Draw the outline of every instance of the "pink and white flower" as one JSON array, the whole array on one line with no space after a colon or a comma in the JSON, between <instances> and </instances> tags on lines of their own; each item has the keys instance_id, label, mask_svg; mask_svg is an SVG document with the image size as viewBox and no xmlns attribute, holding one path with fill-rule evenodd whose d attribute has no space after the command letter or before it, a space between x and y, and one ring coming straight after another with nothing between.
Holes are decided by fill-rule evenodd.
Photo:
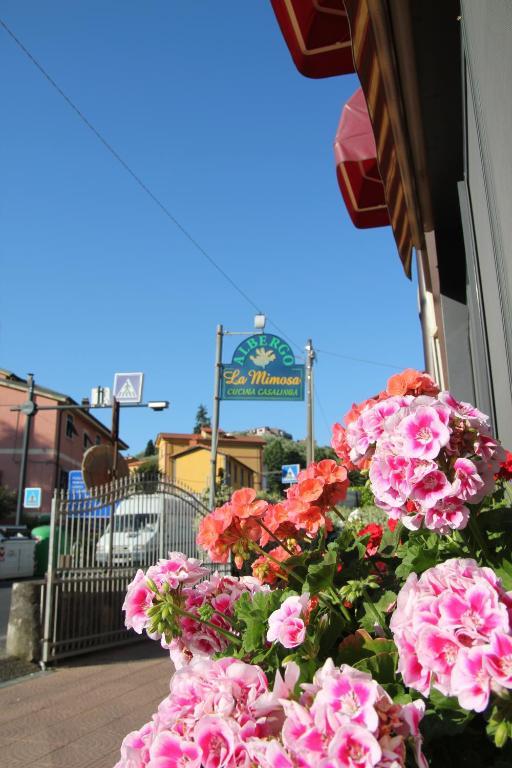
<instances>
[{"instance_id":1,"label":"pink and white flower","mask_svg":"<svg viewBox=\"0 0 512 768\"><path fill-rule=\"evenodd\" d=\"M510 596L505 593L499 580L491 569L479 567L475 561L468 559L452 559L425 571L419 579L414 573L409 576L397 599L397 607L391 619L390 625L399 654L398 668L406 684L427 696L431 685L447 696L457 696L462 707L480 712L487 707L491 690L501 687L512 688L512 638L510 612Z\"/></svg>"},{"instance_id":2,"label":"pink and white flower","mask_svg":"<svg viewBox=\"0 0 512 768\"><path fill-rule=\"evenodd\" d=\"M291 596L284 601L280 607L270 615L267 636L269 642L278 642L287 648L293 648L301 645L304 641L306 634L306 626L304 620L301 618L309 602L309 593L305 593L299 596Z\"/></svg>"}]
</instances>

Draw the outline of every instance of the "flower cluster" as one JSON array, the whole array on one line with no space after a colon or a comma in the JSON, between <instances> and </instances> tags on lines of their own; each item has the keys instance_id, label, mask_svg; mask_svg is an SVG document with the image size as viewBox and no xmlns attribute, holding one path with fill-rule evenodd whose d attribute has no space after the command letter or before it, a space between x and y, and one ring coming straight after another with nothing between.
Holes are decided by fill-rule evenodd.
<instances>
[{"instance_id":1,"label":"flower cluster","mask_svg":"<svg viewBox=\"0 0 512 768\"><path fill-rule=\"evenodd\" d=\"M327 768L399 768L405 765L406 741L411 740L419 767L427 766L421 751L419 725L425 706L419 702L403 706L397 705L371 677L348 666L335 667L330 658L316 674L311 684L305 684L298 702L293 696L299 673L296 664L289 664L284 679L278 673L272 692L262 668L231 658L223 658L215 661L195 661L186 669L176 673L171 682L170 694L160 705L151 722L124 738L120 759L115 768L153 768L186 766L190 768L249 768L256 765L266 768L312 768L321 765Z\"/></svg>"},{"instance_id":2,"label":"flower cluster","mask_svg":"<svg viewBox=\"0 0 512 768\"><path fill-rule=\"evenodd\" d=\"M399 669L406 684L427 695L432 685L445 695L457 697L461 706L468 710L483 711L487 706L491 690L512 689L512 596L504 591L499 580L491 569L479 566L473 559L451 559L428 570L418 577L411 573L397 598L397 607L390 624L399 653Z\"/></svg>"},{"instance_id":3,"label":"flower cluster","mask_svg":"<svg viewBox=\"0 0 512 768\"><path fill-rule=\"evenodd\" d=\"M190 587L196 584L209 573L209 569L203 567L200 561L178 552L170 552L168 559L162 559L148 569L147 573L139 569L131 583L128 585L127 592L122 608L125 613L125 624L127 628L132 628L139 634L152 623L147 612L152 608L155 592L150 585L150 581L160 590L167 584L166 590L175 591L186 586Z\"/></svg>"},{"instance_id":4,"label":"flower cluster","mask_svg":"<svg viewBox=\"0 0 512 768\"><path fill-rule=\"evenodd\" d=\"M205 549L213 562L220 563L227 563L231 551L234 555L237 567L241 568L251 549L251 542L257 542L262 534L262 528L257 521L263 517L269 506L266 501L256 499L256 493L253 489L243 488L234 492L229 502L214 510L203 518L200 524L197 539L197 544Z\"/></svg>"},{"instance_id":5,"label":"flower cluster","mask_svg":"<svg viewBox=\"0 0 512 768\"><path fill-rule=\"evenodd\" d=\"M284 501L273 505L257 499L254 489L245 488L235 491L229 502L214 510L201 521L197 539L199 545L205 548L213 562L227 562L230 552L234 555L237 567L241 568L254 546L264 547L273 541L286 542L293 548L299 539L314 539L321 528L332 529L332 522L327 515L330 509L345 498L349 483L346 468L330 458L313 463L299 473L298 482L290 488Z\"/></svg>"},{"instance_id":6,"label":"flower cluster","mask_svg":"<svg viewBox=\"0 0 512 768\"><path fill-rule=\"evenodd\" d=\"M267 679L260 667L227 657L217 660L196 660L172 677L169 697L163 700L152 720L141 729L126 735L121 748L121 759L115 768L158 768L164 767L211 768L248 768L251 764L248 749L249 743L256 738L266 739L275 736L282 723L282 710L277 697L269 692ZM287 696L289 691L284 682L279 680L279 696Z\"/></svg>"},{"instance_id":7,"label":"flower cluster","mask_svg":"<svg viewBox=\"0 0 512 768\"><path fill-rule=\"evenodd\" d=\"M152 639L161 639L162 646L169 648L172 659L177 669L189 662L191 658L203 655L209 656L222 651L228 646L228 637L225 633L230 633L235 604L244 592L251 594L268 589L255 578L249 576L238 578L215 573L208 579L197 583L207 570L199 566L197 561L171 552L169 560L160 560L158 565L150 568L146 574L140 569L129 586L123 607L126 627L131 628L140 634L145 630ZM166 575L175 573L174 566L180 556L189 569L188 576L179 581ZM156 617L157 625L161 616L165 617L165 628L154 627ZM170 602L165 601L166 596L170 598ZM153 587L159 588L157 593Z\"/></svg>"},{"instance_id":8,"label":"flower cluster","mask_svg":"<svg viewBox=\"0 0 512 768\"><path fill-rule=\"evenodd\" d=\"M285 718L279 740L253 740L248 747L255 764L264 768L322 767L327 768L389 768L405 766L407 740L411 741L418 765L426 768L427 764L421 750L419 726L425 706L419 701L403 706L394 703L384 690L367 674L346 665L337 668L329 658L315 675L312 684L304 684L300 701L282 700Z\"/></svg>"},{"instance_id":9,"label":"flower cluster","mask_svg":"<svg viewBox=\"0 0 512 768\"><path fill-rule=\"evenodd\" d=\"M443 534L466 526L469 515L468 503L477 504L493 489L495 474L504 455L499 443L491 436L488 418L471 405L457 401L447 392L433 394L436 388L429 376L417 373L416 380L411 372L389 380L387 391L359 406L354 406L346 418L347 426L335 425L333 443L335 450L353 466L363 469L369 468L369 477L376 504L387 512L391 519L400 520L411 530L425 527Z\"/></svg>"}]
</instances>

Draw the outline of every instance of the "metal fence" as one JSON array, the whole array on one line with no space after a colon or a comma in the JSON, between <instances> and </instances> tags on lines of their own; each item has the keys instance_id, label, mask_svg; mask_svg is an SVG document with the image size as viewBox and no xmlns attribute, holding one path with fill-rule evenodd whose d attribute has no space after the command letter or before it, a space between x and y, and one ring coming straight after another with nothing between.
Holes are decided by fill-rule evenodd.
<instances>
[{"instance_id":1,"label":"metal fence","mask_svg":"<svg viewBox=\"0 0 512 768\"><path fill-rule=\"evenodd\" d=\"M164 478L133 475L90 491L87 498L63 492L56 493L52 505L49 557L44 611L42 660L44 665L60 658L131 641L135 636L125 628L122 606L127 587L139 568L145 569L170 551L180 551L188 556L202 558L203 553L198 551L196 541L198 522L209 511L196 495ZM229 564L223 566L211 565L212 570L231 571Z\"/></svg>"}]
</instances>

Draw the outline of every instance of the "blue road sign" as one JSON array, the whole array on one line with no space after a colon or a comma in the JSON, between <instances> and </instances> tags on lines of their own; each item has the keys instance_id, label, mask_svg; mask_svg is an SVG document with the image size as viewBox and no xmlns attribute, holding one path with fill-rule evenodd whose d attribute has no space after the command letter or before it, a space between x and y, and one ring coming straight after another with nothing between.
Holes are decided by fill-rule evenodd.
<instances>
[{"instance_id":1,"label":"blue road sign","mask_svg":"<svg viewBox=\"0 0 512 768\"><path fill-rule=\"evenodd\" d=\"M89 498L89 494L84 481L82 472L79 470L71 470L68 475L68 490L69 498L75 500Z\"/></svg>"},{"instance_id":2,"label":"blue road sign","mask_svg":"<svg viewBox=\"0 0 512 768\"><path fill-rule=\"evenodd\" d=\"M297 482L298 475L300 471L300 464L290 464L288 465L282 465L281 472L282 472L281 479L282 484L292 484Z\"/></svg>"},{"instance_id":3,"label":"blue road sign","mask_svg":"<svg viewBox=\"0 0 512 768\"><path fill-rule=\"evenodd\" d=\"M138 404L142 402L143 382L144 374L141 372L133 372L131 373L116 373L114 379L113 396L119 403L132 404Z\"/></svg>"},{"instance_id":4,"label":"blue road sign","mask_svg":"<svg viewBox=\"0 0 512 768\"><path fill-rule=\"evenodd\" d=\"M68 476L68 494L70 514L73 516L110 517L110 505L101 505L100 502L92 498L85 484L81 470L71 470Z\"/></svg>"},{"instance_id":5,"label":"blue road sign","mask_svg":"<svg viewBox=\"0 0 512 768\"><path fill-rule=\"evenodd\" d=\"M24 508L33 509L38 509L41 507L42 491L41 487L30 487L24 489Z\"/></svg>"}]
</instances>

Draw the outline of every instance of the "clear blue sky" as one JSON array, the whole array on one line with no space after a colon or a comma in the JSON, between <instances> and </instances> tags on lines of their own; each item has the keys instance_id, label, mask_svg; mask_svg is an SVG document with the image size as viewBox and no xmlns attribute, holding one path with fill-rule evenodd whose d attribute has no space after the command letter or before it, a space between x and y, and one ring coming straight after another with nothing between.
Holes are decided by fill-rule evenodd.
<instances>
[{"instance_id":1,"label":"clear blue sky","mask_svg":"<svg viewBox=\"0 0 512 768\"><path fill-rule=\"evenodd\" d=\"M293 64L267 1L183 2L176 0L71 3L67 0L3 0L0 15L89 119L191 234L269 316L301 347L310 336L318 349L405 367L423 367L415 283L404 277L390 228L356 230L348 217L336 183L332 145L342 106L358 85L354 75L315 81L300 76ZM252 327L253 310L208 263L123 170L0 27L0 214L1 310L0 366L22 375L34 371L38 382L80 399L96 384L110 385L115 371L144 370L146 378L145 397L171 401L168 412L124 411L121 424L122 436L136 453L159 431L191 431L198 404L203 401L211 412L215 325L241 331ZM331 426L353 403L381 388L393 369L319 353L317 367L316 440L329 443ZM306 430L303 404L265 403L222 403L221 426L230 431L264 424L280 426L302 439ZM236 342L226 340L226 360Z\"/></svg>"}]
</instances>

